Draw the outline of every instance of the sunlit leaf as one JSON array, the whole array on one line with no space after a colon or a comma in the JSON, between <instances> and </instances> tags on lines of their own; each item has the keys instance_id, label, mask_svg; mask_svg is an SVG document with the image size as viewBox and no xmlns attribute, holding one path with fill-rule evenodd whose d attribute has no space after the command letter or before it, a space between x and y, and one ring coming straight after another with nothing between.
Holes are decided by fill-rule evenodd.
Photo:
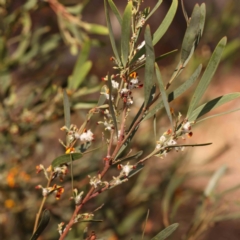
<instances>
[{"instance_id":1,"label":"sunlit leaf","mask_svg":"<svg viewBox=\"0 0 240 240\"><path fill-rule=\"evenodd\" d=\"M160 40L167 30L172 22L174 17L175 16L178 5L178 0L172 0L172 3L168 12L164 19L153 35L153 45L155 45Z\"/></svg>"},{"instance_id":2,"label":"sunlit leaf","mask_svg":"<svg viewBox=\"0 0 240 240\"><path fill-rule=\"evenodd\" d=\"M180 225L177 223L175 223L167 227L159 233L153 238L150 240L164 240L168 238L178 227Z\"/></svg>"},{"instance_id":3,"label":"sunlit leaf","mask_svg":"<svg viewBox=\"0 0 240 240\"><path fill-rule=\"evenodd\" d=\"M70 76L68 80L68 88L70 89L77 90L82 83L84 81L92 66L92 62L90 61L86 61L86 62L82 64L74 71L73 75Z\"/></svg>"},{"instance_id":4,"label":"sunlit leaf","mask_svg":"<svg viewBox=\"0 0 240 240\"><path fill-rule=\"evenodd\" d=\"M50 211L46 209L45 209L42 214L41 219L36 231L35 231L30 240L37 240L41 234L47 226L50 220Z\"/></svg>"},{"instance_id":5,"label":"sunlit leaf","mask_svg":"<svg viewBox=\"0 0 240 240\"><path fill-rule=\"evenodd\" d=\"M107 28L104 26L97 24L92 24L84 22L86 23L82 24L82 27L87 31L90 33L94 34L105 35L109 34L108 28Z\"/></svg>"},{"instance_id":6,"label":"sunlit leaf","mask_svg":"<svg viewBox=\"0 0 240 240\"><path fill-rule=\"evenodd\" d=\"M192 114L189 119L189 121L194 121L196 120L205 114L218 107L224 104L240 97L240 93L231 93L215 98L208 102L203 104L194 110Z\"/></svg>"},{"instance_id":7,"label":"sunlit leaf","mask_svg":"<svg viewBox=\"0 0 240 240\"><path fill-rule=\"evenodd\" d=\"M145 73L144 78L144 94L145 106L146 108L149 104L149 102L151 90L154 84L154 78L153 80L154 70L154 64L155 58L154 49L152 43L152 39L149 25L146 26L144 37L145 41L146 55Z\"/></svg>"},{"instance_id":8,"label":"sunlit leaf","mask_svg":"<svg viewBox=\"0 0 240 240\"><path fill-rule=\"evenodd\" d=\"M80 159L83 155L80 153L71 153L69 154L65 154L60 156L53 160L51 166L52 164L53 169L54 168L61 165L65 163L71 163L73 161ZM71 154L71 158L70 156Z\"/></svg>"},{"instance_id":9,"label":"sunlit leaf","mask_svg":"<svg viewBox=\"0 0 240 240\"><path fill-rule=\"evenodd\" d=\"M164 84L162 80L161 74L157 64L155 62L155 67L156 75L160 90L161 94L161 97L165 108L169 119L172 127L173 127L172 116L172 115L168 101L168 97L166 93Z\"/></svg>"},{"instance_id":10,"label":"sunlit leaf","mask_svg":"<svg viewBox=\"0 0 240 240\"><path fill-rule=\"evenodd\" d=\"M206 120L212 118L221 116L227 114L235 112L240 110L240 108L236 108L238 109L228 110L230 111L220 112L222 113L212 115L204 118L196 122L198 123Z\"/></svg>"},{"instance_id":11,"label":"sunlit leaf","mask_svg":"<svg viewBox=\"0 0 240 240\"><path fill-rule=\"evenodd\" d=\"M129 1L124 11L123 16L121 30L121 54L123 66L126 66L128 60L129 50L129 44L131 32L131 28L132 6L132 1Z\"/></svg>"},{"instance_id":12,"label":"sunlit leaf","mask_svg":"<svg viewBox=\"0 0 240 240\"><path fill-rule=\"evenodd\" d=\"M118 9L115 4L112 0L108 0L109 6L110 4L111 9L115 15L118 20L118 21L121 27L122 23L122 18L118 10Z\"/></svg>"},{"instance_id":13,"label":"sunlit leaf","mask_svg":"<svg viewBox=\"0 0 240 240\"><path fill-rule=\"evenodd\" d=\"M201 98L205 92L217 68L221 58L221 56L227 41L226 37L222 38L216 47L212 55L205 71L195 91L191 101L190 104L187 115L188 119L190 119L194 109L195 109Z\"/></svg>"}]
</instances>

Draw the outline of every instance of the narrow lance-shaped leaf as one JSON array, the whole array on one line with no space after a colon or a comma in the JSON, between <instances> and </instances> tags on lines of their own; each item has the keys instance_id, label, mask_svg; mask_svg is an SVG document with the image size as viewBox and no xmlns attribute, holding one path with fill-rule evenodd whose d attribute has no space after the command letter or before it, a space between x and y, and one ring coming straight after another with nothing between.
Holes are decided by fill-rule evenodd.
<instances>
[{"instance_id":1,"label":"narrow lance-shaped leaf","mask_svg":"<svg viewBox=\"0 0 240 240\"><path fill-rule=\"evenodd\" d=\"M37 240L41 234L47 226L50 220L50 211L46 209L45 209L42 214L40 223L39 224L36 231L35 231L30 240Z\"/></svg>"},{"instance_id":2,"label":"narrow lance-shaped leaf","mask_svg":"<svg viewBox=\"0 0 240 240\"><path fill-rule=\"evenodd\" d=\"M178 227L179 225L178 223L174 223L163 230L153 238L150 240L164 240L168 238Z\"/></svg>"},{"instance_id":3,"label":"narrow lance-shaped leaf","mask_svg":"<svg viewBox=\"0 0 240 240\"><path fill-rule=\"evenodd\" d=\"M152 43L152 39L149 25L147 25L146 28L144 36L145 40L146 56L145 72L144 81L144 96L145 102L144 106L147 107L149 104L149 100L151 96L150 97L151 90L154 84L153 80L154 68L154 64L155 58L154 49Z\"/></svg>"},{"instance_id":4,"label":"narrow lance-shaped leaf","mask_svg":"<svg viewBox=\"0 0 240 240\"><path fill-rule=\"evenodd\" d=\"M200 17L201 19L200 7L197 3L193 9L193 13L192 13L190 22L185 33L182 45L181 54L181 63L184 67L191 57L196 47L197 43L198 36L200 33Z\"/></svg>"},{"instance_id":5,"label":"narrow lance-shaped leaf","mask_svg":"<svg viewBox=\"0 0 240 240\"><path fill-rule=\"evenodd\" d=\"M108 79L109 95L109 110L112 117L114 126L117 139L118 139L118 129L117 122L115 114L115 109L113 105L112 98L112 84L110 74L108 74Z\"/></svg>"},{"instance_id":6,"label":"narrow lance-shaped leaf","mask_svg":"<svg viewBox=\"0 0 240 240\"><path fill-rule=\"evenodd\" d=\"M68 82L68 88L75 90L77 90L81 84L82 84L90 70L92 66L92 62L90 61L86 61L86 62L80 65L73 74L73 75L69 77Z\"/></svg>"},{"instance_id":7,"label":"narrow lance-shaped leaf","mask_svg":"<svg viewBox=\"0 0 240 240\"><path fill-rule=\"evenodd\" d=\"M178 0L173 0L169 10L167 14L162 22L156 31L153 35L153 45L155 45L160 40L167 30L172 22L176 13L176 12L178 5Z\"/></svg>"},{"instance_id":8,"label":"narrow lance-shaped leaf","mask_svg":"<svg viewBox=\"0 0 240 240\"><path fill-rule=\"evenodd\" d=\"M64 114L65 125L69 130L71 122L70 115L70 108L69 99L66 91L64 88L63 93L63 98Z\"/></svg>"},{"instance_id":9,"label":"narrow lance-shaped leaf","mask_svg":"<svg viewBox=\"0 0 240 240\"><path fill-rule=\"evenodd\" d=\"M165 91L165 89L162 79L160 71L157 64L155 62L155 67L156 75L158 82L161 94L162 100L168 116L172 127L173 127L172 116L170 108L168 101L168 97Z\"/></svg>"},{"instance_id":10,"label":"narrow lance-shaped leaf","mask_svg":"<svg viewBox=\"0 0 240 240\"><path fill-rule=\"evenodd\" d=\"M83 45L83 46L78 58L73 70L73 72L68 81L68 88L76 90L82 83L86 76L90 70L92 65L92 63L91 61L87 61L89 54L91 45L90 41L86 41Z\"/></svg>"},{"instance_id":11,"label":"narrow lance-shaped leaf","mask_svg":"<svg viewBox=\"0 0 240 240\"><path fill-rule=\"evenodd\" d=\"M198 123L206 120L211 118L218 117L223 115L232 113L240 110L240 108L236 108L238 109L233 109L228 111L222 112L221 113L212 115L204 118L196 122Z\"/></svg>"},{"instance_id":12,"label":"narrow lance-shaped leaf","mask_svg":"<svg viewBox=\"0 0 240 240\"><path fill-rule=\"evenodd\" d=\"M210 197L216 186L219 180L226 171L227 169L228 168L224 165L225 166L221 166L214 174L210 180L205 190L204 191L204 196L206 197Z\"/></svg>"},{"instance_id":13,"label":"narrow lance-shaped leaf","mask_svg":"<svg viewBox=\"0 0 240 240\"><path fill-rule=\"evenodd\" d=\"M71 153L69 154L65 154L60 156L53 160L51 166L52 164L53 169L54 168L61 165L65 163L71 163L71 162L81 158L83 155L80 153Z\"/></svg>"},{"instance_id":14,"label":"narrow lance-shaped leaf","mask_svg":"<svg viewBox=\"0 0 240 240\"><path fill-rule=\"evenodd\" d=\"M199 66L188 80L186 81L179 87L168 95L168 102L170 102L174 100L181 95L191 87L197 79L201 71L202 67L202 65L199 65ZM151 109L144 119L145 120L149 119L151 117L164 107L162 100L163 99L159 99L159 100L155 106Z\"/></svg>"},{"instance_id":15,"label":"narrow lance-shaped leaf","mask_svg":"<svg viewBox=\"0 0 240 240\"><path fill-rule=\"evenodd\" d=\"M118 10L118 9L115 4L112 0L108 0L108 2L110 6L111 9L115 15L118 20L120 25L122 25L122 18Z\"/></svg>"},{"instance_id":16,"label":"narrow lance-shaped leaf","mask_svg":"<svg viewBox=\"0 0 240 240\"><path fill-rule=\"evenodd\" d=\"M148 15L145 20L146 21L150 18L159 7L161 5L162 1L163 0L158 0L157 4L156 4L152 10Z\"/></svg>"},{"instance_id":17,"label":"narrow lance-shaped leaf","mask_svg":"<svg viewBox=\"0 0 240 240\"><path fill-rule=\"evenodd\" d=\"M221 96L214 99L206 103L205 103L194 110L190 118L189 117L189 121L194 121L196 120L207 113L216 108L224 104L240 97L240 92L236 92L238 93L232 93Z\"/></svg>"},{"instance_id":18,"label":"narrow lance-shaped leaf","mask_svg":"<svg viewBox=\"0 0 240 240\"><path fill-rule=\"evenodd\" d=\"M107 3L107 0L104 0L105 11L107 24L109 32L109 36L113 51L115 57L118 63L119 66L121 63L121 61L117 50L115 41L112 29L112 27L109 14Z\"/></svg>"},{"instance_id":19,"label":"narrow lance-shaped leaf","mask_svg":"<svg viewBox=\"0 0 240 240\"><path fill-rule=\"evenodd\" d=\"M195 109L201 98L205 92L217 68L221 58L221 56L227 41L227 38L225 37L223 38L222 38L216 47L212 55L205 71L195 91L193 96L188 110L187 117L190 119L194 109Z\"/></svg>"},{"instance_id":20,"label":"narrow lance-shaped leaf","mask_svg":"<svg viewBox=\"0 0 240 240\"><path fill-rule=\"evenodd\" d=\"M176 48L175 50L168 52L159 56L155 58L155 62L157 62L165 58L166 57L170 56L172 54L177 52L178 51ZM132 69L131 72L137 71L139 69L143 68L145 65L145 61L143 61L143 63L139 65L136 66L136 68Z\"/></svg>"},{"instance_id":21,"label":"narrow lance-shaped leaf","mask_svg":"<svg viewBox=\"0 0 240 240\"><path fill-rule=\"evenodd\" d=\"M131 32L131 28L132 8L132 1L129 1L127 5L123 14L122 24L121 33L121 54L123 66L126 66L128 60L129 52L129 45Z\"/></svg>"}]
</instances>

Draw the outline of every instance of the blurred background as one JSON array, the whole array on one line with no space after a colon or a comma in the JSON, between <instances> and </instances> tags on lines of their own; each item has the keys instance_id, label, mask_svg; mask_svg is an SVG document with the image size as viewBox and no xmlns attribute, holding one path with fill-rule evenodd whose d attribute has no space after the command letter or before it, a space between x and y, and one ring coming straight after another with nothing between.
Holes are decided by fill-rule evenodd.
<instances>
[{"instance_id":1,"label":"blurred background","mask_svg":"<svg viewBox=\"0 0 240 240\"><path fill-rule=\"evenodd\" d=\"M41 163L45 166L50 165L53 159L65 152L58 139L65 139L65 134L59 130L64 124L62 96L62 88L69 88L71 82L77 76L79 83L69 92L72 112L72 123L80 126L90 108L96 105L102 83L101 79L109 72L114 73L110 59L112 55L111 45L107 33L103 1L86 0L44 1L31 0L27 1L0 0L0 184L0 238L16 240L30 238L34 222L42 197L40 191L35 190L35 186L39 184L46 185L46 180L42 174L36 175L35 166ZM68 239L81 239L83 230L87 225L90 232L95 231L99 239L140 239L148 209L149 216L145 229L145 238L150 239L163 229L167 216L170 223L179 222L179 228L170 239L205 239L232 240L239 239L240 195L240 161L239 152L240 132L239 128L240 112L235 112L230 114L207 120L196 125L193 130L193 137L186 139L186 143L195 143L212 142L211 146L187 149L181 153L172 153L163 159L154 158L148 161L144 169L129 181L99 196L85 206L84 211L91 212L104 203L104 207L95 213L96 219L102 219L103 223L79 224L74 227L69 235ZM179 76L173 89L188 78L201 61L205 67L216 45L223 36L228 36L228 44L223 55L223 59L205 96L203 102L227 93L240 91L240 54L240 5L234 0L207 0L206 4L207 12L205 29L200 43L192 59L183 73ZM71 195L70 175L64 179L65 192L58 202L52 195L48 199L45 206L52 212L50 224L39 239L58 239L57 225L61 222L67 223L73 213L74 205L68 200ZM86 192L89 179L87 175L95 175L102 166L102 159L105 155L98 150L74 163L75 187ZM180 50L186 26L180 3L174 20L166 34L155 48L157 56L175 49ZM132 146L133 151L143 150L146 156L155 145L151 121L145 121L141 127ZM203 192L214 172L223 165L227 165L227 170L210 199L203 199ZM158 62L164 79L167 83L179 60L179 51ZM167 13L172 1L165 0L147 23L151 25L151 32L155 31ZM194 87L170 105L175 112L185 114L194 89ZM163 113L158 114L157 132L159 136L171 126ZM87 65L80 69L78 60L82 50L86 48L91 41ZM95 125L98 120L95 116L92 121L92 131L96 132L96 140L93 147L98 147L101 140L101 129ZM236 100L217 109L216 113L240 107L240 101ZM112 16L112 23L117 44L120 40L121 30L116 19ZM195 4L205 1L185 1L184 4L189 17ZM120 12L123 12L127 1L114 0ZM157 1L143 1L142 7L154 7ZM139 94L133 116L142 101L143 96ZM139 71L139 77L143 82L143 72ZM117 170L113 169L109 177Z\"/></svg>"}]
</instances>

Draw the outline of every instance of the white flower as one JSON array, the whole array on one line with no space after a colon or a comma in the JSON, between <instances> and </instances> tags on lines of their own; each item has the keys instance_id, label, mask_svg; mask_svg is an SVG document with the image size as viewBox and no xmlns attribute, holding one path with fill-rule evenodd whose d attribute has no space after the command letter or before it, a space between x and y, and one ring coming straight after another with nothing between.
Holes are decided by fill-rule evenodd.
<instances>
[{"instance_id":1,"label":"white flower","mask_svg":"<svg viewBox=\"0 0 240 240\"><path fill-rule=\"evenodd\" d=\"M166 140L166 138L163 134L159 139L160 144L161 143L164 143Z\"/></svg>"},{"instance_id":2,"label":"white flower","mask_svg":"<svg viewBox=\"0 0 240 240\"><path fill-rule=\"evenodd\" d=\"M110 82L112 82L112 86L114 89L118 89L119 85L119 83L113 80Z\"/></svg>"},{"instance_id":3,"label":"white flower","mask_svg":"<svg viewBox=\"0 0 240 240\"><path fill-rule=\"evenodd\" d=\"M120 164L120 165L122 169L122 172L121 170L120 175L123 175L128 176L129 174L133 169L134 168L133 165L129 165L129 163L128 163L124 166Z\"/></svg>"},{"instance_id":4,"label":"white flower","mask_svg":"<svg viewBox=\"0 0 240 240\"><path fill-rule=\"evenodd\" d=\"M112 129L112 125L106 121L104 122L105 130L111 130Z\"/></svg>"},{"instance_id":5,"label":"white flower","mask_svg":"<svg viewBox=\"0 0 240 240\"><path fill-rule=\"evenodd\" d=\"M119 92L122 94L128 93L130 91L126 88L124 88Z\"/></svg>"},{"instance_id":6,"label":"white flower","mask_svg":"<svg viewBox=\"0 0 240 240\"><path fill-rule=\"evenodd\" d=\"M133 102L132 98L127 98L127 105L132 105L133 103Z\"/></svg>"},{"instance_id":7,"label":"white flower","mask_svg":"<svg viewBox=\"0 0 240 240\"><path fill-rule=\"evenodd\" d=\"M168 141L167 144L168 145L174 145L178 143L174 140L172 139Z\"/></svg>"},{"instance_id":8,"label":"white flower","mask_svg":"<svg viewBox=\"0 0 240 240\"><path fill-rule=\"evenodd\" d=\"M182 127L183 132L187 133L191 130L191 126L190 122L187 121Z\"/></svg>"},{"instance_id":9,"label":"white flower","mask_svg":"<svg viewBox=\"0 0 240 240\"><path fill-rule=\"evenodd\" d=\"M92 132L90 131L92 130L88 130L88 131L81 134L79 138L82 142L91 142L94 138L94 136Z\"/></svg>"}]
</instances>

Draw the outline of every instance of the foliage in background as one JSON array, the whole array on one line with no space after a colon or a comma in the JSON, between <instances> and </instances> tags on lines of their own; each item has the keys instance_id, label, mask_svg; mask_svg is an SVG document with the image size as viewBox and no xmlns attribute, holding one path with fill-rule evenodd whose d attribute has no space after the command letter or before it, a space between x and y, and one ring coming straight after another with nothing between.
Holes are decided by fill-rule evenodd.
<instances>
[{"instance_id":1,"label":"foliage in background","mask_svg":"<svg viewBox=\"0 0 240 240\"><path fill-rule=\"evenodd\" d=\"M30 97L26 94L30 99L21 103L18 100L18 110L20 113L14 121L9 121L9 115L6 115L5 120L8 123L3 130L3 143L7 142L5 134L9 134L10 139L13 138L9 146L2 145L6 156L12 152L13 157L16 158L16 149L12 147L18 146L20 150L26 151L25 155L20 152L19 157L15 160L16 162L24 160L31 154L30 150L36 140L36 135L34 130L40 125L50 121L53 121L62 116L63 112L61 103L62 95L61 88L51 85L52 76L50 80L46 80L47 84L36 92L39 94ZM168 106L168 101L171 101L181 94L196 80L200 73L201 67L196 68L196 70L189 79L180 87L171 91L166 91L171 85L172 81L179 75L189 60L199 40L200 35L202 34L203 22L200 21L204 15L204 13L199 14L199 10L195 10L195 18L192 14L192 19L196 19L196 23L193 21L190 22L186 14L186 20L188 27L183 43L181 54L181 59L171 79L165 84L162 82L160 72L157 66L155 66L157 77L157 81L159 84L159 93L163 96L157 100L157 96L154 100L152 109L148 112L143 112L146 110L140 109L145 115L143 119L139 116L140 122L137 118L132 121L132 125L138 120L138 124L144 120L152 117L161 109L165 107L167 114L172 125L175 130L181 129L181 121L178 121L178 116L174 116L172 111ZM126 214L120 215L121 209L117 215L114 210L116 206L112 202L115 197L112 195L111 199L100 198L98 205L100 205L104 202L109 204L105 212L104 208L97 213L101 215L99 219L112 219L112 231L120 238L129 236L126 229L131 229L136 223L141 224L146 213L146 207L143 207L143 202L148 200L157 194L154 187L142 192L143 185L150 170L146 165L139 174L139 176L129 190L125 190L129 193L127 201L136 207L136 211L130 212L127 217ZM117 68L115 75L119 74L119 76L126 78L126 82L131 81L130 76L134 76L134 72L145 65L145 59L139 62L138 58L144 53L144 48L138 49L138 43L129 48L127 43L131 36L135 37L143 30L144 22L135 36L131 35L131 30L128 29L129 21L130 7L126 8L123 17L120 15L112 1L108 1L112 10L115 14L124 31L121 41L121 54L119 54L118 49L114 47L114 38L111 32L111 28L109 28L113 49L115 56L114 60L116 65L115 69ZM167 171L162 173L165 180L158 185L160 185L158 193L164 196L162 200L163 221L166 226L170 222L174 222L175 215L182 204L185 198L190 198L190 194L185 195L178 200L174 194L187 178L187 176L180 176L179 169L183 161L179 160ZM217 196L214 194L213 190L219 178L226 169L222 167L215 175L206 189L202 201L201 207L196 210L196 216L192 221L193 225L189 229L186 235L186 239L196 238L214 222L222 218L220 214L223 208L218 208ZM87 90L91 93L99 90L99 86L91 89L79 89L88 72L91 67L91 62L87 60L90 47L90 43L89 39L85 39L80 56L71 75L68 79L68 85L67 92L71 100L71 109L80 109L85 106L91 107L96 105L88 105L84 102L79 104L79 96L85 95ZM197 108L197 103L207 86L217 65L211 66L211 60L201 79L202 85L200 83L195 95L194 100L190 106L188 113L189 119L194 120L218 106L228 101L239 97L239 93L231 94L217 98L209 103L201 106ZM177 5L177 1L173 1L172 5L165 19L160 26L161 26L153 35L153 42L149 41L151 37L149 30L145 30L146 51L152 56L146 64L144 84L145 106L149 100L149 95L154 89L152 88L154 81L147 82L153 74L153 58L154 56L152 43L155 45L167 29L174 15ZM88 160L94 159L95 163L83 163L81 160L81 166L74 165L73 179L77 181L78 188L87 192L86 179L88 174L95 175L97 180L96 172L99 171L99 159L99 149L97 153L93 152ZM67 38L68 34L64 31L66 26L70 25L69 33L74 26L73 22L68 24L64 21L71 20L70 16L63 11L57 16L64 19L58 20L61 34L64 35L66 43L70 45L72 53L75 53L76 43L79 39L75 41ZM88 125L88 118L97 110L102 109L102 104L106 99L106 94L110 94L109 99L112 95L111 88L110 77L113 76L108 74L105 79L109 83L101 89L102 94L98 103L98 107L91 110L84 125L80 132L84 129L86 123ZM3 166L8 174L7 178L8 182L5 186L12 181L20 185L23 184L22 189L17 186L19 191L23 193L23 189L27 186L21 182L25 175L18 174L18 169L9 171L4 161ZM62 211L58 211L63 207L61 204L56 204L53 200L49 200L49 208L51 203L52 212L58 218L56 222L59 222L59 217L63 218L65 222L70 219L71 207L62 217ZM54 161L52 165L55 167L64 162L70 162L83 155L80 153L74 153L70 159L68 155L63 155L63 157ZM225 42L222 38L215 52L215 56L218 62ZM30 114L30 118L21 122L22 118L18 117L24 112L25 108L31 113L37 113L37 117ZM67 99L65 96L65 113L66 127L70 128L69 109L66 105ZM112 111L117 112L121 111L120 109L116 110L116 102L112 106L109 100L109 106L104 106L103 109L108 108L112 116L114 115ZM8 86L2 99L14 99L10 93L14 91ZM28 137L29 145L23 142L23 135L32 131L34 136L32 139ZM86 231L82 233L81 227L79 225L77 230L71 232L72 236L79 236L79 233L89 237ZM9 112L12 106L16 107L17 96L11 105L4 105L4 108ZM140 157L141 153L139 152L127 157L126 161ZM112 120L113 129L119 129L119 120ZM49 238L56 236L53 231L56 229L56 224L52 230L48 230ZM75 147L75 151L84 151L86 146ZM146 9L143 12L146 21L150 10ZM43 97L46 89L55 89ZM3 74L4 77L9 76L12 70L2 71L9 74ZM16 133L9 131L13 125L17 129ZM5 207L15 203L9 201L5 201ZM51 104L52 110L49 110L49 99L53 99ZM133 237L137 239L140 238L136 231ZM94 205L87 211L91 211L98 206ZM177 146L170 146L168 150L175 149ZM58 3L55 1L49 1L50 5ZM82 29L75 26L75 31L79 31ZM26 173L26 182L29 182L29 177ZM114 195L122 196L116 190ZM121 95L120 99L124 97L128 100L128 95L124 96ZM116 159L118 163L125 159ZM49 117L42 113L49 112ZM67 145L67 150L72 148L72 146ZM12 162L9 162L8 168L12 166ZM70 187L68 187L69 192L65 195L70 195ZM45 61L49 63L50 59L46 58ZM21 181L18 181L17 177L21 177ZM26 102L32 103L25 106ZM19 142L16 141L19 134ZM100 155L104 158L104 152ZM204 10L203 4L200 9ZM40 116L42 117L42 121L39 121ZM114 191L116 189L112 189L108 192ZM29 60L25 67L28 67ZM158 239L165 239L158 236ZM45 57L40 57L41 61ZM33 121L38 118L38 122ZM155 131L154 136L158 135ZM176 225L172 226L175 230ZM33 102L32 99L38 99ZM38 106L36 111L36 102ZM102 135L99 132L97 136ZM171 204L174 199L174 205ZM78 22L76 26L80 26ZM31 47L26 50L28 52ZM126 130L126 134L130 133ZM161 146L161 138L159 143ZM172 209L170 217L170 209ZM118 89L119 93L122 90ZM115 91L115 96L118 96ZM130 143L127 140L127 145ZM91 232L91 237L94 235ZM157 3L160 5L161 1ZM131 53L133 58L131 60ZM32 87L29 91L31 93ZM175 121L179 122L177 125ZM136 166L135 164L129 166ZM69 203L64 206L67 207ZM146 219L146 226L148 221ZM60 28L64 25L63 29ZM182 147L180 144L178 147ZM145 159L145 157L139 161ZM50 213L44 213L47 215ZM134 91L139 89L134 89Z\"/></svg>"}]
</instances>

